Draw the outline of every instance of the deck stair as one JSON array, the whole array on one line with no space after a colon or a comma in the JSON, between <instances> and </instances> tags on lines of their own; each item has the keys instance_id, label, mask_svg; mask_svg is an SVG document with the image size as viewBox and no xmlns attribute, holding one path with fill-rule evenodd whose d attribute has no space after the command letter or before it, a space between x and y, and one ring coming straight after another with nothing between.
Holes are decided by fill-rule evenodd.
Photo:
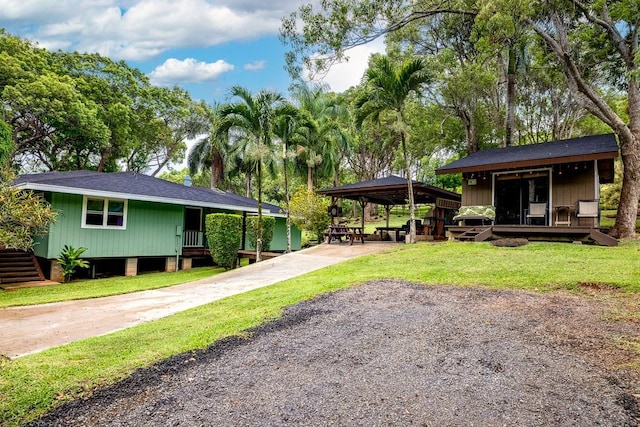
<instances>
[{"instance_id":1,"label":"deck stair","mask_svg":"<svg viewBox=\"0 0 640 427\"><path fill-rule=\"evenodd\" d=\"M4 284L28 282L45 281L45 278L35 256L31 253L22 251L6 249L0 249L0 285Z\"/></svg>"},{"instance_id":2,"label":"deck stair","mask_svg":"<svg viewBox=\"0 0 640 427\"><path fill-rule=\"evenodd\" d=\"M617 246L618 243L616 239L606 234L599 230L595 229L590 232L590 238L595 241L605 246Z\"/></svg>"},{"instance_id":3,"label":"deck stair","mask_svg":"<svg viewBox=\"0 0 640 427\"><path fill-rule=\"evenodd\" d=\"M492 236L493 232L492 231L492 227L472 227L456 237L457 240L464 241L473 241L477 242L484 241L488 239Z\"/></svg>"}]
</instances>

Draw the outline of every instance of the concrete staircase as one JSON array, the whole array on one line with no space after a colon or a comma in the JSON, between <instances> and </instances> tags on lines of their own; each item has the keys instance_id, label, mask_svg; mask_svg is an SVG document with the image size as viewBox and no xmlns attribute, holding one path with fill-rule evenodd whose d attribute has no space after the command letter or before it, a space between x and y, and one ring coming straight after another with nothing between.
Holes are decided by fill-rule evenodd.
<instances>
[{"instance_id":1,"label":"concrete staircase","mask_svg":"<svg viewBox=\"0 0 640 427\"><path fill-rule=\"evenodd\" d=\"M6 284L42 281L46 280L35 257L32 253L22 251L6 249L0 249L0 286Z\"/></svg>"}]
</instances>

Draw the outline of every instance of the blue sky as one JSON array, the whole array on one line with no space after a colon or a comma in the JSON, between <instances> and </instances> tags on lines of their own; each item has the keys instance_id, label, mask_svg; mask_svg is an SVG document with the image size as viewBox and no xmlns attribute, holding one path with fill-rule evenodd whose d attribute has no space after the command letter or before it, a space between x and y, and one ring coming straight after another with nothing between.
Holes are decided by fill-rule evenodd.
<instances>
[{"instance_id":1,"label":"blue sky","mask_svg":"<svg viewBox=\"0 0 640 427\"><path fill-rule=\"evenodd\" d=\"M209 103L225 101L229 88L238 84L246 87L253 92L263 88L286 92L291 80L283 68L285 48L278 39L278 31L282 18L311 0L0 0L0 26L11 34L29 39L48 49L98 53L116 60L123 60L146 73L154 84L168 86L178 85L190 91L194 99L202 99ZM350 62L334 66L323 80L333 91L340 92L358 83L366 66L370 53L384 50L381 42L357 48L349 53Z\"/></svg>"}]
</instances>

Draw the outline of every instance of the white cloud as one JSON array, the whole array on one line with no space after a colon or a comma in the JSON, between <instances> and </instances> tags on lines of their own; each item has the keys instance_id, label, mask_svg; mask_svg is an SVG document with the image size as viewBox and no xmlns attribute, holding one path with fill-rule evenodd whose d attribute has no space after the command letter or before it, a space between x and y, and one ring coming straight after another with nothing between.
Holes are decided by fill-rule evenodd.
<instances>
[{"instance_id":1,"label":"white cloud","mask_svg":"<svg viewBox=\"0 0 640 427\"><path fill-rule=\"evenodd\" d=\"M297 9L306 0L277 0L266 2L262 0L244 0L240 1L222 0L84 0L4 0L0 12L4 26L10 32L14 29L22 33L28 28L29 38L39 42L41 46L49 48L62 46L66 49L88 52L95 52L118 59L143 61L174 48L189 47L208 47L239 40L249 40L269 35L277 36L282 17Z\"/></svg>"},{"instance_id":2,"label":"white cloud","mask_svg":"<svg viewBox=\"0 0 640 427\"><path fill-rule=\"evenodd\" d=\"M322 82L328 84L331 90L335 92L342 92L360 83L363 75L367 68L370 55L376 53L385 53L384 39L380 38L372 42L365 45L355 47L346 52L346 55L349 59L340 63L334 64L326 74L319 79ZM306 75L308 78L309 74L307 71Z\"/></svg>"},{"instance_id":3,"label":"white cloud","mask_svg":"<svg viewBox=\"0 0 640 427\"><path fill-rule=\"evenodd\" d=\"M266 60L258 60L251 63L245 64L243 68L246 70L251 71L257 71L265 68L266 64Z\"/></svg>"},{"instance_id":4,"label":"white cloud","mask_svg":"<svg viewBox=\"0 0 640 427\"><path fill-rule=\"evenodd\" d=\"M149 74L152 84L157 85L168 86L180 83L190 83L209 82L217 80L221 75L234 69L233 65L221 60L211 63L202 62L192 58L180 60L171 57Z\"/></svg>"}]
</instances>

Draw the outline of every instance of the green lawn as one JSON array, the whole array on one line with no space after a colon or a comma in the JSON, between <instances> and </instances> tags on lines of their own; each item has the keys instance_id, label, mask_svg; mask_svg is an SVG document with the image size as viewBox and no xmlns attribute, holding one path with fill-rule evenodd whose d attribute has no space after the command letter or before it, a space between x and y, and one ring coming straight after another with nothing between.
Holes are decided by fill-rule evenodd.
<instances>
[{"instance_id":1,"label":"green lawn","mask_svg":"<svg viewBox=\"0 0 640 427\"><path fill-rule=\"evenodd\" d=\"M81 299L87 299L161 288L189 282L216 275L225 270L221 268L201 267L170 273L152 273L129 277L114 277L102 279L76 281L64 284L40 287L25 288L11 291L0 291L0 308L14 306L30 305Z\"/></svg>"},{"instance_id":2,"label":"green lawn","mask_svg":"<svg viewBox=\"0 0 640 427\"><path fill-rule=\"evenodd\" d=\"M63 346L13 360L0 360L0 425L12 426L36 419L39 415L69 399L90 394L96 388L111 384L129 375L137 369L147 366L173 355L204 348L224 337L243 334L244 330L278 317L285 307L321 294L357 285L372 279L395 278L433 285L479 286L504 289L522 289L546 292L562 289L580 293L579 283L601 284L618 288L622 291L608 296L620 301L619 310L607 316L612 319L640 319L640 241L627 241L614 248L560 243L535 243L515 248L499 248L487 243L466 243L454 242L401 245L382 254L365 256L267 287L225 299L129 329Z\"/></svg>"}]
</instances>

